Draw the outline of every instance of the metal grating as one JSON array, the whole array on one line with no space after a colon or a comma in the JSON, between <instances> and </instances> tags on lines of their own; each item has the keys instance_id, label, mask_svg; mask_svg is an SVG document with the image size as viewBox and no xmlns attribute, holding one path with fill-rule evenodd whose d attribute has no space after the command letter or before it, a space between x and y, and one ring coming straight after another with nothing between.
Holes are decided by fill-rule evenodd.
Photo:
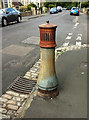
<instances>
[{"instance_id":1,"label":"metal grating","mask_svg":"<svg viewBox=\"0 0 89 120\"><path fill-rule=\"evenodd\" d=\"M24 78L20 76L18 77L12 82L8 88L9 89L14 91L17 92L25 94L29 94L32 90L33 88L36 84L36 80L31 80Z\"/></svg>"}]
</instances>

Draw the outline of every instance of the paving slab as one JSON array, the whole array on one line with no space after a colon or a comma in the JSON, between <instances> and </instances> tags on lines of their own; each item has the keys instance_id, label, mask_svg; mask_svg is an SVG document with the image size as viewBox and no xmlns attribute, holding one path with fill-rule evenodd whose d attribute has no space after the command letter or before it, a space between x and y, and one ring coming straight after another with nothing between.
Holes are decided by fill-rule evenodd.
<instances>
[{"instance_id":1,"label":"paving slab","mask_svg":"<svg viewBox=\"0 0 89 120\"><path fill-rule=\"evenodd\" d=\"M36 18L41 17L46 15L47 13L43 14L36 15L26 16L22 17L22 21L26 21L27 20Z\"/></svg>"}]
</instances>

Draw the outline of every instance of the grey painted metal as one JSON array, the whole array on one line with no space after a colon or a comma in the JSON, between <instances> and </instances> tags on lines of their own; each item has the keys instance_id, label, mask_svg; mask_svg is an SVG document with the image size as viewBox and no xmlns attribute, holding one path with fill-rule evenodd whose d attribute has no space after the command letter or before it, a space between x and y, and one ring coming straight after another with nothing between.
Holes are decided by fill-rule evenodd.
<instances>
[{"instance_id":1,"label":"grey painted metal","mask_svg":"<svg viewBox=\"0 0 89 120\"><path fill-rule=\"evenodd\" d=\"M40 48L41 56L41 64L39 76L37 82L37 84L39 89L44 90L50 91L56 89L58 85L58 82L55 71L55 51L54 53L55 49L56 48Z\"/></svg>"}]
</instances>

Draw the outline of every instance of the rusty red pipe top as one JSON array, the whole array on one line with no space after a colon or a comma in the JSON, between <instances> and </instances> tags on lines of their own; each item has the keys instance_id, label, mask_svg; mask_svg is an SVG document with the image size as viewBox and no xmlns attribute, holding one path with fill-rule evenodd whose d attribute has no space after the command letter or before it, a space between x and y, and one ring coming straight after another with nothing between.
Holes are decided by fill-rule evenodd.
<instances>
[{"instance_id":1,"label":"rusty red pipe top","mask_svg":"<svg viewBox=\"0 0 89 120\"><path fill-rule=\"evenodd\" d=\"M40 41L39 46L42 47L47 48L56 47L55 38L55 33L57 26L49 23L49 21L46 21L46 24L39 25L40 33Z\"/></svg>"},{"instance_id":2,"label":"rusty red pipe top","mask_svg":"<svg viewBox=\"0 0 89 120\"><path fill-rule=\"evenodd\" d=\"M57 26L49 23L49 21L46 21L46 24L39 25L39 28L45 28L43 29L52 28L50 29L54 28L57 28Z\"/></svg>"}]
</instances>

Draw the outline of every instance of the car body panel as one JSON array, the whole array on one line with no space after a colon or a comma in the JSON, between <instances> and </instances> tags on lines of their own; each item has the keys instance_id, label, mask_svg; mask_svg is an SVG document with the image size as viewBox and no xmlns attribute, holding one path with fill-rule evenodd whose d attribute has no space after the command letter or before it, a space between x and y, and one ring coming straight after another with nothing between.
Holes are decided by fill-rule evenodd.
<instances>
[{"instance_id":1,"label":"car body panel","mask_svg":"<svg viewBox=\"0 0 89 120\"><path fill-rule=\"evenodd\" d=\"M70 15L79 15L79 9L77 7L73 7L70 12Z\"/></svg>"},{"instance_id":2,"label":"car body panel","mask_svg":"<svg viewBox=\"0 0 89 120\"><path fill-rule=\"evenodd\" d=\"M18 20L18 16L20 16L21 20L22 18L20 12L12 8L7 8L3 9L0 9L0 23L1 25L4 18L6 19L8 23L13 22Z\"/></svg>"},{"instance_id":3,"label":"car body panel","mask_svg":"<svg viewBox=\"0 0 89 120\"><path fill-rule=\"evenodd\" d=\"M58 12L62 12L62 6L57 6L57 8Z\"/></svg>"},{"instance_id":4,"label":"car body panel","mask_svg":"<svg viewBox=\"0 0 89 120\"><path fill-rule=\"evenodd\" d=\"M57 13L58 13L58 12L57 8L51 8L50 10L50 14Z\"/></svg>"}]
</instances>

